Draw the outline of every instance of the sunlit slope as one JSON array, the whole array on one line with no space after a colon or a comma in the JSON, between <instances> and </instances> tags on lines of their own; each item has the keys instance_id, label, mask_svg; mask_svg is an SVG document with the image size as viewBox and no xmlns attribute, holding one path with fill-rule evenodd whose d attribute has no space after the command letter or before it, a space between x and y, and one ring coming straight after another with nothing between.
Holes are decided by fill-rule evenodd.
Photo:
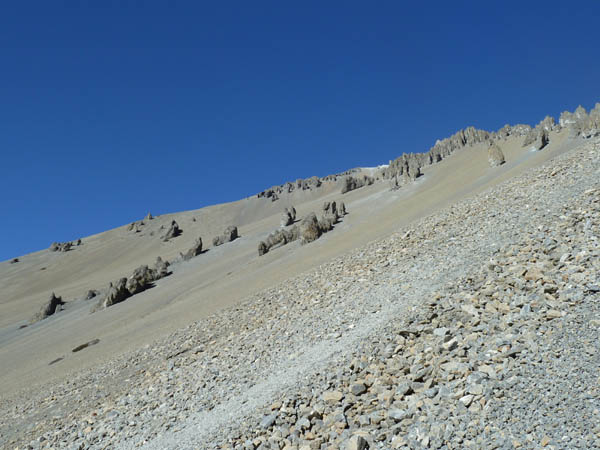
<instances>
[{"instance_id":1,"label":"sunlit slope","mask_svg":"<svg viewBox=\"0 0 600 450\"><path fill-rule=\"evenodd\" d=\"M538 153L522 147L522 138L512 138L499 142L508 162L502 166L490 169L487 159L487 145L481 144L459 150L439 163L425 168L423 176L395 191L390 191L388 182L384 180L342 195L337 185L314 191L294 191L273 202L269 199L252 197L231 203L158 217L145 223L140 232L128 231L125 226L83 239L83 245L67 253L43 251L23 256L18 264L0 263L0 358L3 363L0 368L1 392L7 392L91 366L128 350L134 349L248 296L285 280L377 238L388 235L421 217L537 166L570 149L574 144L564 132L552 134L551 144ZM139 264L151 264L157 256L170 260L188 249L200 235L208 251L185 263L173 265L173 275L158 281L157 286L105 310L90 314L94 300L76 300L63 312L23 329L18 328L37 312L52 291L69 301L83 297L88 289L100 289L117 278L129 275ZM259 257L257 253L258 242L279 225L280 214L285 206L294 205L300 218L312 211L319 213L324 200L344 200L350 213L332 231L313 243L302 246L295 242ZM213 249L211 240L228 225L238 225L241 238ZM182 235L166 243L159 239L172 220L176 220L183 231ZM93 339L100 339L99 343L82 352L72 353L73 347ZM47 365L58 357L65 357L59 363Z\"/></svg>"}]
</instances>

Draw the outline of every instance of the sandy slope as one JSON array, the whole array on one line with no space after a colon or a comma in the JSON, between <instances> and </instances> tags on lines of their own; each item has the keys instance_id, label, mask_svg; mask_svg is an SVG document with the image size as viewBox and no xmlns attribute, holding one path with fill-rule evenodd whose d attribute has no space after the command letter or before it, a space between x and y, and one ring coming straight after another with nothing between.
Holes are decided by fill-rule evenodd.
<instances>
[{"instance_id":1,"label":"sandy slope","mask_svg":"<svg viewBox=\"0 0 600 450\"><path fill-rule=\"evenodd\" d=\"M314 193L296 191L276 202L252 197L237 202L159 217L149 222L139 234L122 227L85 238L82 246L68 253L52 253L46 250L23 256L18 264L0 263L0 396L7 396L51 379L63 378L70 372L90 367L121 353L144 345L157 338L250 295L318 265L353 248L390 233L399 227L538 165L571 148L573 143L567 139L568 131L552 135L552 144L540 153L521 148L521 138L512 138L501 144L508 163L498 168L489 168L484 144L458 151L442 162L426 169L423 177L395 192L390 191L386 181L342 195L333 187ZM173 275L159 281L156 287L133 297L123 303L94 314L88 314L94 301L78 300L90 289L104 288L110 281L130 274L139 264L151 264L158 255L170 259L189 248L199 235L203 238L208 251L187 263L173 265ZM310 245L302 246L296 243L277 249L262 257L257 256L257 243L279 225L280 213L285 206L294 204L300 217L312 211L319 211L323 200L344 200L350 213L336 229ZM36 324L19 329L38 309L52 291L71 301L66 311ZM208 242L229 224L239 225L241 239L214 249ZM158 239L159 227L168 225L174 218L183 230L183 235L167 243ZM81 352L71 353L73 347L93 339L100 339L100 343ZM65 358L59 363L48 365L60 356Z\"/></svg>"}]
</instances>

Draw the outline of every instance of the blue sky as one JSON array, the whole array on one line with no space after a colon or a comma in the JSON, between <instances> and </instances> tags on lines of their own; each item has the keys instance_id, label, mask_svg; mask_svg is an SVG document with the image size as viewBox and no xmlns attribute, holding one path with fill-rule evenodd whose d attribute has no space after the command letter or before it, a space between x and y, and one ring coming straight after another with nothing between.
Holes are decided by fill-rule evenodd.
<instances>
[{"instance_id":1,"label":"blue sky","mask_svg":"<svg viewBox=\"0 0 600 450\"><path fill-rule=\"evenodd\" d=\"M598 55L600 2L430 2L304 2L96 2L13 2L17 6L3 5L0 17L0 261L49 246L52 241L72 240L124 224L145 216L191 209L250 196L270 186L290 180L383 163L406 152L425 151L439 139L469 125L496 130L506 123L536 123L548 113L555 116L580 104L588 109L600 100Z\"/></svg>"}]
</instances>

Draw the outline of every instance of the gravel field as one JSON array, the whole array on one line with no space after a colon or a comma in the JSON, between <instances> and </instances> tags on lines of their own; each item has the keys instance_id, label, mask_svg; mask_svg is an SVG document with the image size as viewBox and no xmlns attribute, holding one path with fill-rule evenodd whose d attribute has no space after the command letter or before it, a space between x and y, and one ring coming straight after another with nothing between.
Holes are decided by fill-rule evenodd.
<instances>
[{"instance_id":1,"label":"gravel field","mask_svg":"<svg viewBox=\"0 0 600 450\"><path fill-rule=\"evenodd\" d=\"M539 168L417 222L395 234L344 255L181 330L165 339L73 378L0 401L0 446L7 448L182 448L304 449L427 448L520 448L587 449L600 447L600 139L595 138Z\"/></svg>"}]
</instances>

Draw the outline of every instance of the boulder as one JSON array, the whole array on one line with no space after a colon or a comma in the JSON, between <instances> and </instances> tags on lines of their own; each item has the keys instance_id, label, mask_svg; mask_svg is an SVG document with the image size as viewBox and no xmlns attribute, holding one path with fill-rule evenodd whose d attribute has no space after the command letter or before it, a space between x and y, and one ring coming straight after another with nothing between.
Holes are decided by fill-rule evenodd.
<instances>
[{"instance_id":1,"label":"boulder","mask_svg":"<svg viewBox=\"0 0 600 450\"><path fill-rule=\"evenodd\" d=\"M172 220L171 224L167 232L163 237L163 241L167 241L171 239L180 235L182 231L175 220Z\"/></svg>"},{"instance_id":2,"label":"boulder","mask_svg":"<svg viewBox=\"0 0 600 450\"><path fill-rule=\"evenodd\" d=\"M298 239L300 235L299 227L295 225L291 227L286 229L280 229L276 230L269 234L269 235L265 241L261 241L258 246L258 250L259 256L269 252L273 248L277 246L282 246L294 241Z\"/></svg>"},{"instance_id":3,"label":"boulder","mask_svg":"<svg viewBox=\"0 0 600 450\"><path fill-rule=\"evenodd\" d=\"M133 273L127 281L127 289L131 295L134 295L145 290L150 287L155 280L160 278L157 274L155 270L151 269L146 265L142 265L135 269Z\"/></svg>"},{"instance_id":4,"label":"boulder","mask_svg":"<svg viewBox=\"0 0 600 450\"><path fill-rule=\"evenodd\" d=\"M365 175L360 177L347 176L343 182L341 193L344 194L350 191L360 188L364 186L373 184L375 178Z\"/></svg>"},{"instance_id":5,"label":"boulder","mask_svg":"<svg viewBox=\"0 0 600 450\"><path fill-rule=\"evenodd\" d=\"M268 253L269 249L264 241L260 241L258 245L258 255L261 256L267 253Z\"/></svg>"},{"instance_id":6,"label":"boulder","mask_svg":"<svg viewBox=\"0 0 600 450\"><path fill-rule=\"evenodd\" d=\"M225 243L230 242L238 238L238 230L236 226L228 226L221 235L218 236L213 239L213 246L219 246Z\"/></svg>"},{"instance_id":7,"label":"boulder","mask_svg":"<svg viewBox=\"0 0 600 450\"><path fill-rule=\"evenodd\" d=\"M187 261L194 257L199 255L202 251L202 239L199 237L195 242L193 247L188 250L185 254L181 254L184 261Z\"/></svg>"},{"instance_id":8,"label":"boulder","mask_svg":"<svg viewBox=\"0 0 600 450\"><path fill-rule=\"evenodd\" d=\"M345 216L347 213L346 207L344 202L341 202L340 201L338 209L340 218L341 216Z\"/></svg>"},{"instance_id":9,"label":"boulder","mask_svg":"<svg viewBox=\"0 0 600 450\"><path fill-rule=\"evenodd\" d=\"M491 167L496 167L501 165L505 163L505 158L503 153L498 144L492 141L488 149L488 160Z\"/></svg>"},{"instance_id":10,"label":"boulder","mask_svg":"<svg viewBox=\"0 0 600 450\"><path fill-rule=\"evenodd\" d=\"M539 134L536 140L535 145L538 150L540 150L547 146L549 142L549 133L546 129L542 129Z\"/></svg>"},{"instance_id":11,"label":"boulder","mask_svg":"<svg viewBox=\"0 0 600 450\"><path fill-rule=\"evenodd\" d=\"M168 261L163 261L161 257L159 256L158 256L155 263L154 268L156 279L164 278L165 277L171 274L171 273L168 269L170 265Z\"/></svg>"},{"instance_id":12,"label":"boulder","mask_svg":"<svg viewBox=\"0 0 600 450\"><path fill-rule=\"evenodd\" d=\"M296 212L295 208L292 206L288 208L287 208L283 211L280 223L282 227L285 227L293 224L296 218Z\"/></svg>"},{"instance_id":13,"label":"boulder","mask_svg":"<svg viewBox=\"0 0 600 450\"><path fill-rule=\"evenodd\" d=\"M300 222L299 232L301 244L309 243L317 239L321 236L322 232L316 215L313 211Z\"/></svg>"},{"instance_id":14,"label":"boulder","mask_svg":"<svg viewBox=\"0 0 600 450\"><path fill-rule=\"evenodd\" d=\"M107 292L103 299L99 303L100 308L106 308L123 301L130 297L131 295L127 288L127 278L122 278L115 282L115 284L111 283Z\"/></svg>"},{"instance_id":15,"label":"boulder","mask_svg":"<svg viewBox=\"0 0 600 450\"><path fill-rule=\"evenodd\" d=\"M57 297L53 291L48 301L43 305L41 309L33 318L31 322L33 323L44 319L52 315L61 310L61 306L65 304L64 303L61 297Z\"/></svg>"},{"instance_id":16,"label":"boulder","mask_svg":"<svg viewBox=\"0 0 600 450\"><path fill-rule=\"evenodd\" d=\"M318 224L321 231L322 232L327 232L333 229L338 220L338 218L337 214L330 213L326 213L319 219Z\"/></svg>"}]
</instances>

